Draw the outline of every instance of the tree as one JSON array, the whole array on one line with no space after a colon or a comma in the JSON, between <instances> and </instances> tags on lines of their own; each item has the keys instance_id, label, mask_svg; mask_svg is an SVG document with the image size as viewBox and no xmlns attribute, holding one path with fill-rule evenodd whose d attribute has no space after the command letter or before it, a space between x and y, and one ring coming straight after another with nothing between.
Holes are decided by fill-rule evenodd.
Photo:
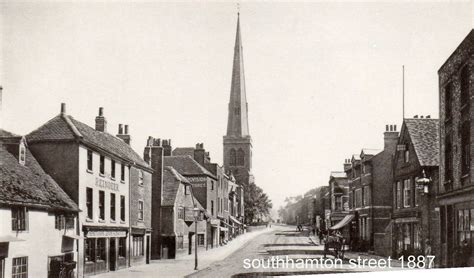
<instances>
[{"instance_id":1,"label":"tree","mask_svg":"<svg viewBox=\"0 0 474 278\"><path fill-rule=\"evenodd\" d=\"M253 223L262 220L263 217L269 216L272 205L271 201L266 193L264 193L262 189L255 184L252 183L245 187L244 193L245 213L245 220L247 224Z\"/></svg>"}]
</instances>

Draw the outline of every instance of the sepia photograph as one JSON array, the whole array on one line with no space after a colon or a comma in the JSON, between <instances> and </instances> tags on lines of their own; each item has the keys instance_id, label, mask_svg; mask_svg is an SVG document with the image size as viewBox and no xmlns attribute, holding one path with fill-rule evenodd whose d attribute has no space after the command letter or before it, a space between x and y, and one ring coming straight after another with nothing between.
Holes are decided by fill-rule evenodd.
<instances>
[{"instance_id":1,"label":"sepia photograph","mask_svg":"<svg viewBox=\"0 0 474 278\"><path fill-rule=\"evenodd\" d=\"M364 278L433 275L470 276L474 268L474 159L474 70L474 0L290 1L128 0L48 0L28 1L0 0L0 278L165 277L315 277L322 275Z\"/></svg>"}]
</instances>

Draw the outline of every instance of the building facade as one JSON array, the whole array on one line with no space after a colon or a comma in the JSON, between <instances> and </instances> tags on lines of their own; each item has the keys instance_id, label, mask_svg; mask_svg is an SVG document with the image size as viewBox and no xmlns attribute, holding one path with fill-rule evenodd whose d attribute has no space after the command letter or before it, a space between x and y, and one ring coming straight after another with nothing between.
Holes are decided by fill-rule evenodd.
<instances>
[{"instance_id":1,"label":"building facade","mask_svg":"<svg viewBox=\"0 0 474 278\"><path fill-rule=\"evenodd\" d=\"M441 265L449 267L456 266L474 266L473 240L474 236L474 170L471 158L474 156L474 150L472 140L474 134L473 125L473 77L474 32L473 29L455 50L438 71L439 81L440 118L440 180L437 193L437 199L439 203L440 219Z\"/></svg>"},{"instance_id":2,"label":"building facade","mask_svg":"<svg viewBox=\"0 0 474 278\"><path fill-rule=\"evenodd\" d=\"M62 104L61 113L26 136L32 152L48 174L52 176L58 182L73 201L77 202L81 211L78 217L78 228L81 237L78 248L79 276L86 275L92 275L128 267L129 263L130 221L130 172L133 167L144 171L152 172L147 163L123 140L107 133L107 122L103 114L103 108L99 109L95 129L81 122L66 114L65 104Z\"/></svg>"},{"instance_id":3,"label":"building facade","mask_svg":"<svg viewBox=\"0 0 474 278\"><path fill-rule=\"evenodd\" d=\"M393 209L393 232L392 255L397 258L402 255L424 255L425 248L430 245L432 249L432 255L439 254L439 212L435 210L436 202L436 193L434 185L438 184L439 150L439 119L422 118L404 119L394 158ZM424 176L431 179L430 187L426 190L422 187L417 186L417 181Z\"/></svg>"},{"instance_id":4,"label":"building facade","mask_svg":"<svg viewBox=\"0 0 474 278\"><path fill-rule=\"evenodd\" d=\"M78 261L76 223L79 207L41 167L29 149L24 138L10 133L0 129L0 217L2 225L0 225L0 277L57 277L61 273L67 273L73 276L77 275L77 265Z\"/></svg>"}]
</instances>

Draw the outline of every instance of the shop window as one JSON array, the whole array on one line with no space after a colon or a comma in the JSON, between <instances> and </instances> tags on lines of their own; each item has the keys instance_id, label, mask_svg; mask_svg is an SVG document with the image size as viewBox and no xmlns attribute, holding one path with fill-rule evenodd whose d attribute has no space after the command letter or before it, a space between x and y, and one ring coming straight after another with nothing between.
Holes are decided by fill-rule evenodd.
<instances>
[{"instance_id":1,"label":"shop window","mask_svg":"<svg viewBox=\"0 0 474 278\"><path fill-rule=\"evenodd\" d=\"M474 231L474 223L473 219L474 217L473 212L474 214L474 209L463 209L459 210L458 211L458 242L459 246L463 246L463 241L466 241L469 246L473 246L471 244L471 239L474 234L472 231Z\"/></svg>"},{"instance_id":2,"label":"shop window","mask_svg":"<svg viewBox=\"0 0 474 278\"><path fill-rule=\"evenodd\" d=\"M142 236L134 236L133 238L132 255L136 257L137 256L143 256L144 254L144 237Z\"/></svg>"},{"instance_id":3,"label":"shop window","mask_svg":"<svg viewBox=\"0 0 474 278\"><path fill-rule=\"evenodd\" d=\"M96 241L96 253L95 251L96 257L96 261L105 261L106 259L106 238L97 238Z\"/></svg>"},{"instance_id":4,"label":"shop window","mask_svg":"<svg viewBox=\"0 0 474 278\"><path fill-rule=\"evenodd\" d=\"M120 217L121 221L125 222L125 196L121 195L120 198Z\"/></svg>"},{"instance_id":5,"label":"shop window","mask_svg":"<svg viewBox=\"0 0 474 278\"><path fill-rule=\"evenodd\" d=\"M118 256L121 257L126 257L126 238L124 237L120 237L118 241L118 248L119 246L118 252Z\"/></svg>"},{"instance_id":6,"label":"shop window","mask_svg":"<svg viewBox=\"0 0 474 278\"><path fill-rule=\"evenodd\" d=\"M198 234L197 241L198 239L198 244L199 246L203 246L205 245L204 234Z\"/></svg>"},{"instance_id":7,"label":"shop window","mask_svg":"<svg viewBox=\"0 0 474 278\"><path fill-rule=\"evenodd\" d=\"M12 207L11 211L12 213L12 231L26 231L28 228L28 212L26 207Z\"/></svg>"},{"instance_id":8,"label":"shop window","mask_svg":"<svg viewBox=\"0 0 474 278\"><path fill-rule=\"evenodd\" d=\"M110 217L112 221L115 221L116 219L116 197L115 193L111 193L110 196Z\"/></svg>"},{"instance_id":9,"label":"shop window","mask_svg":"<svg viewBox=\"0 0 474 278\"><path fill-rule=\"evenodd\" d=\"M87 218L92 220L93 218L93 189L91 188L86 188L86 204L87 214Z\"/></svg>"},{"instance_id":10,"label":"shop window","mask_svg":"<svg viewBox=\"0 0 474 278\"><path fill-rule=\"evenodd\" d=\"M93 171L93 152L91 150L87 150L87 170L92 171Z\"/></svg>"},{"instance_id":11,"label":"shop window","mask_svg":"<svg viewBox=\"0 0 474 278\"><path fill-rule=\"evenodd\" d=\"M100 155L100 174L104 175L105 173L105 157L102 155Z\"/></svg>"},{"instance_id":12,"label":"shop window","mask_svg":"<svg viewBox=\"0 0 474 278\"><path fill-rule=\"evenodd\" d=\"M111 178L114 179L115 179L116 170L115 169L116 164L114 160L111 160Z\"/></svg>"},{"instance_id":13,"label":"shop window","mask_svg":"<svg viewBox=\"0 0 474 278\"><path fill-rule=\"evenodd\" d=\"M95 257L94 253L95 249L95 239L86 239L84 242L85 261L87 262L91 262L95 261Z\"/></svg>"},{"instance_id":14,"label":"shop window","mask_svg":"<svg viewBox=\"0 0 474 278\"><path fill-rule=\"evenodd\" d=\"M177 236L176 239L176 245L177 249L184 249L184 243L183 236Z\"/></svg>"},{"instance_id":15,"label":"shop window","mask_svg":"<svg viewBox=\"0 0 474 278\"><path fill-rule=\"evenodd\" d=\"M144 218L144 206L143 201L138 201L138 220L141 220L141 222Z\"/></svg>"},{"instance_id":16,"label":"shop window","mask_svg":"<svg viewBox=\"0 0 474 278\"><path fill-rule=\"evenodd\" d=\"M19 257L17 258L13 258L12 261L12 278L27 278L28 276L28 257Z\"/></svg>"},{"instance_id":17,"label":"shop window","mask_svg":"<svg viewBox=\"0 0 474 278\"><path fill-rule=\"evenodd\" d=\"M101 190L99 192L99 218L100 220L104 220L105 218L105 192Z\"/></svg>"}]
</instances>

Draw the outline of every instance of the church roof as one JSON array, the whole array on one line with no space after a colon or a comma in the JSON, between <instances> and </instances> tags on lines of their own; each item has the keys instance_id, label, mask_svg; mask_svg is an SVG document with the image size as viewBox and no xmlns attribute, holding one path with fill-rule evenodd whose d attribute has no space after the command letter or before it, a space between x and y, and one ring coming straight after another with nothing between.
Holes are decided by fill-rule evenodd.
<instances>
[{"instance_id":1,"label":"church roof","mask_svg":"<svg viewBox=\"0 0 474 278\"><path fill-rule=\"evenodd\" d=\"M234 53L230 99L229 104L227 132L227 136L232 137L238 137L238 138L250 136L248 124L248 107L246 97L245 82L244 69L243 52L240 28L240 16L238 17L237 26Z\"/></svg>"}]
</instances>

